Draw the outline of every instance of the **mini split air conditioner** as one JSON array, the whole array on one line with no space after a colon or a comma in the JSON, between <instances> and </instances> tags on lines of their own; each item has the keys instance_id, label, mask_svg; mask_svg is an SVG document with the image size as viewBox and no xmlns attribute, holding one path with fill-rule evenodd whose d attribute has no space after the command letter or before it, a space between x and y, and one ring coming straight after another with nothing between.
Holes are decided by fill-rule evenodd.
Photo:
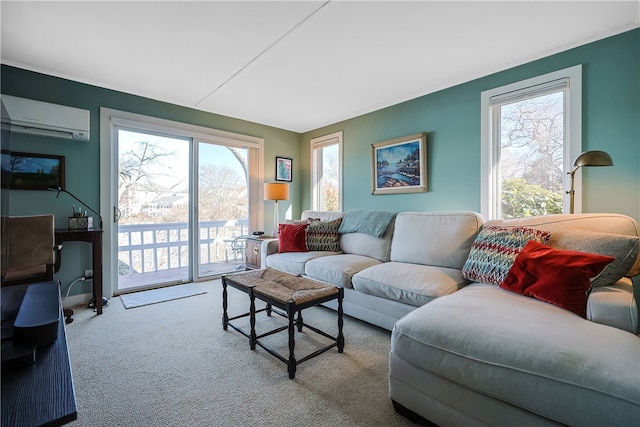
<instances>
[{"instance_id":1,"label":"mini split air conditioner","mask_svg":"<svg viewBox=\"0 0 640 427\"><path fill-rule=\"evenodd\" d=\"M13 132L83 141L88 141L90 133L90 111L82 109L11 96L2 94L0 98L3 104L1 120L3 124L9 125L9 129Z\"/></svg>"}]
</instances>

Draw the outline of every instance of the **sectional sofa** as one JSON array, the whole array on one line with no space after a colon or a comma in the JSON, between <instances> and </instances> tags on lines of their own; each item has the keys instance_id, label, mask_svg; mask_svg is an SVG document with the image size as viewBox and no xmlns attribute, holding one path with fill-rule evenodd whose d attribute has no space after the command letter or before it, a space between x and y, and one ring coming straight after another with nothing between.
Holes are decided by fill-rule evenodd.
<instances>
[{"instance_id":1,"label":"sectional sofa","mask_svg":"<svg viewBox=\"0 0 640 427\"><path fill-rule=\"evenodd\" d=\"M262 265L345 287L344 313L392 331L389 373L389 394L397 411L416 421L421 417L439 425L636 425L640 419L640 338L638 334L637 288L630 277L640 274L638 247L639 225L630 217L614 214L554 215L503 221L485 221L475 212L401 212L394 216L381 236L355 230L338 234L339 251L322 250L281 252L278 240L263 242ZM341 218L345 224L351 213L304 211L301 220L325 223ZM584 253L599 254L588 257L590 265L598 264L597 274L587 274L582 264L574 268L575 257L581 258ZM517 240L517 251L508 246Z\"/></svg>"}]
</instances>

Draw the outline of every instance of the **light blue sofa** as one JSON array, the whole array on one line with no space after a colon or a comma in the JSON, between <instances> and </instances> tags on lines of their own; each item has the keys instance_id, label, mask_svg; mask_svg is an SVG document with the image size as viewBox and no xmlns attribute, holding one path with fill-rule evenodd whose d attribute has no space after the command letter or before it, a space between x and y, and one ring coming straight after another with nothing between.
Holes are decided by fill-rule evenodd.
<instances>
[{"instance_id":1,"label":"light blue sofa","mask_svg":"<svg viewBox=\"0 0 640 427\"><path fill-rule=\"evenodd\" d=\"M277 253L277 241L263 242L262 265L345 287L345 313L392 331L389 370L389 394L397 411L412 419L424 418L440 426L505 425L527 425L624 426L637 425L640 418L640 345L637 298L639 284L635 287L630 277L640 274L638 251L639 225L634 219L623 215L607 214L554 215L506 221L485 221L474 212L404 212L398 214L382 239L351 232L340 236L341 252L309 252ZM628 275L607 286L594 288L589 294L586 319L556 306L504 290L492 284L469 282L462 277L462 269L475 238L483 226L523 226L543 229L552 232L548 245L556 248L598 252L615 256ZM343 213L304 211L303 218L335 219Z\"/></svg>"},{"instance_id":2,"label":"light blue sofa","mask_svg":"<svg viewBox=\"0 0 640 427\"><path fill-rule=\"evenodd\" d=\"M278 240L262 242L262 265L335 285L344 288L344 313L391 331L396 321L408 313L436 298L455 292L470 283L461 276L461 270L468 255L472 244L483 223L482 217L478 213L461 211L457 212L400 212L381 238L359 232L340 234L340 252L326 252L322 251L278 253ZM343 212L304 211L300 219L317 218L323 221L329 221L343 216Z\"/></svg>"}]
</instances>

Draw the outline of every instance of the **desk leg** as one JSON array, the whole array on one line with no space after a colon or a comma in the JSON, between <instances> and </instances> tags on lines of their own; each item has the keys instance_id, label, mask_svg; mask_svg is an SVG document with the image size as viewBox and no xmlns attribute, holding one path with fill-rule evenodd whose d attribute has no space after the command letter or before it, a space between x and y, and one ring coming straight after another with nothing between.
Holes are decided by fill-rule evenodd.
<instances>
[{"instance_id":1,"label":"desk leg","mask_svg":"<svg viewBox=\"0 0 640 427\"><path fill-rule=\"evenodd\" d=\"M96 310L96 315L101 315L103 311L103 285L102 280L103 276L102 271L102 232L100 232L95 234L92 245L93 265L93 291Z\"/></svg>"}]
</instances>

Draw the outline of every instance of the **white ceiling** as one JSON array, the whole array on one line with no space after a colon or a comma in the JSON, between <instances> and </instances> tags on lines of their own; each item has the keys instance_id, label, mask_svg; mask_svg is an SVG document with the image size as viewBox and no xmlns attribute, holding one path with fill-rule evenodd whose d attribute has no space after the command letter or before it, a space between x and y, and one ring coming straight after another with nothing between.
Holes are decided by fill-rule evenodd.
<instances>
[{"instance_id":1,"label":"white ceiling","mask_svg":"<svg viewBox=\"0 0 640 427\"><path fill-rule=\"evenodd\" d=\"M640 1L397 1L210 1L188 2L148 1L22 2L1 0L1 63L133 94L299 132L311 130L405 101L640 26Z\"/></svg>"}]
</instances>

